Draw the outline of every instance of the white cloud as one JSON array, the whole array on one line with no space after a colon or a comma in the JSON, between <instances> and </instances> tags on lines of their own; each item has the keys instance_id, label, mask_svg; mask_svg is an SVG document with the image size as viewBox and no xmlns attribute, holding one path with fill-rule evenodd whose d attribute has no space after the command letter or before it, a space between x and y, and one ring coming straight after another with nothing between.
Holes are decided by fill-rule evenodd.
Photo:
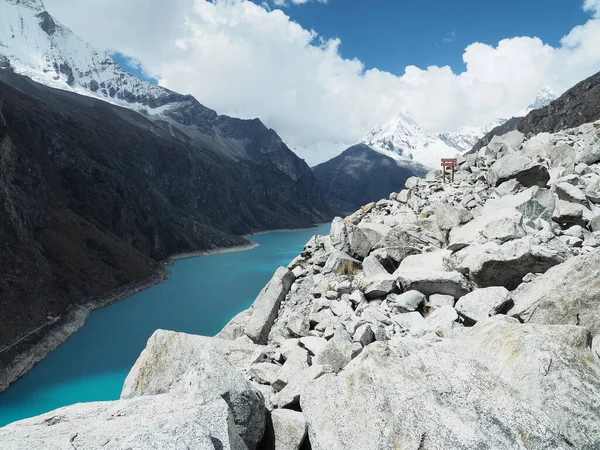
<instances>
[{"instance_id":1,"label":"white cloud","mask_svg":"<svg viewBox=\"0 0 600 450\"><path fill-rule=\"evenodd\" d=\"M586 23L571 30L562 40L560 46L554 48L537 38L517 37L503 40L494 46L478 43L470 44L462 54L467 70L457 75L448 67L417 68L411 65L399 76L375 69L366 71L359 60L342 58L339 53L339 40L323 40L314 32L303 28L278 9L271 10L246 0L173 0L166 2L159 0L46 0L49 11L85 39L102 48L119 51L131 56L141 63L147 72L169 88L196 96L199 101L221 113L250 118L259 117L278 132L291 147L308 149L299 153L311 163L326 159L342 145L358 142L373 125L387 121L400 109L406 109L425 127L433 131L449 131L465 125L483 125L499 116L507 116L528 104L541 86L547 84L561 92L600 69L600 17L594 16ZM600 0L586 0L583 7L594 14L599 10Z\"/></svg>"}]
</instances>

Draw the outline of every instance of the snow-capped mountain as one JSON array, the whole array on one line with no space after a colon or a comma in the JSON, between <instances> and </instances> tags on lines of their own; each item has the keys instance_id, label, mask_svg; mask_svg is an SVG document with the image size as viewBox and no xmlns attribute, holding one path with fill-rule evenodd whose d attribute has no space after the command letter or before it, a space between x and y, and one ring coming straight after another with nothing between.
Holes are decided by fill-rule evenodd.
<instances>
[{"instance_id":1,"label":"snow-capped mountain","mask_svg":"<svg viewBox=\"0 0 600 450\"><path fill-rule=\"evenodd\" d=\"M524 117L532 111L538 109L545 107L558 98L558 94L550 87L546 85L539 91L534 101L528 105L525 109L521 110L515 117Z\"/></svg>"},{"instance_id":2,"label":"snow-capped mountain","mask_svg":"<svg viewBox=\"0 0 600 450\"><path fill-rule=\"evenodd\" d=\"M0 54L8 58L14 71L45 85L94 97L135 110L158 114L172 115L170 110L175 107L180 108L182 103L193 103L198 114L209 116L217 116L214 112L204 107L189 96L181 95L140 79L124 71L105 53L96 49L75 35L72 31L55 20L46 10L41 0L0 0Z\"/></svg>"},{"instance_id":3,"label":"snow-capped mountain","mask_svg":"<svg viewBox=\"0 0 600 450\"><path fill-rule=\"evenodd\" d=\"M428 167L438 167L441 158L449 158L458 155L458 150L444 142L438 135L428 132L420 126L405 112L400 112L385 125L374 127L365 137L363 142L379 152L398 160L413 161L418 162Z\"/></svg>"},{"instance_id":4,"label":"snow-capped mountain","mask_svg":"<svg viewBox=\"0 0 600 450\"><path fill-rule=\"evenodd\" d=\"M364 137L363 142L378 151L398 160L406 160L415 161L431 168L437 168L441 158L453 157L460 152L468 151L484 136L495 128L505 123L507 119L499 118L483 127L474 127L466 126L452 132L436 134L429 132L420 126L405 112L401 112L384 125L375 127ZM549 86L544 86L538 93L534 101L525 108L513 116L518 117L524 116L533 110L544 107L559 97Z\"/></svg>"}]
</instances>

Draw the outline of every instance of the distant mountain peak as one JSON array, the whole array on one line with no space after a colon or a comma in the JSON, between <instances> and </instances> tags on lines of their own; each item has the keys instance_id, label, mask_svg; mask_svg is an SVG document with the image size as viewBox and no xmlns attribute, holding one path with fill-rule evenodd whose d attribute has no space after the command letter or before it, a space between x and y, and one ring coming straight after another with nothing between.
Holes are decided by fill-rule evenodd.
<instances>
[{"instance_id":1,"label":"distant mountain peak","mask_svg":"<svg viewBox=\"0 0 600 450\"><path fill-rule=\"evenodd\" d=\"M550 104L550 103L558 98L558 94L548 85L544 85L538 92L533 102L528 105L525 109L520 111L515 117L523 117L533 110L540 109Z\"/></svg>"}]
</instances>

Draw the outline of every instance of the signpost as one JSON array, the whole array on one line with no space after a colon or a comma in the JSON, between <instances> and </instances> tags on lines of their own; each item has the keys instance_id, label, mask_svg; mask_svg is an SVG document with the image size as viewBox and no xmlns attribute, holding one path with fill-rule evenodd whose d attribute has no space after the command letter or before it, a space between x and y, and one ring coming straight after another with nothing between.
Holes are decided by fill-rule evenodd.
<instances>
[{"instance_id":1,"label":"signpost","mask_svg":"<svg viewBox=\"0 0 600 450\"><path fill-rule=\"evenodd\" d=\"M443 174L443 181L445 184L446 180L446 168L450 167L452 171L451 174L451 182L454 183L455 173L455 169L457 166L457 158L443 158L441 159L441 163Z\"/></svg>"}]
</instances>

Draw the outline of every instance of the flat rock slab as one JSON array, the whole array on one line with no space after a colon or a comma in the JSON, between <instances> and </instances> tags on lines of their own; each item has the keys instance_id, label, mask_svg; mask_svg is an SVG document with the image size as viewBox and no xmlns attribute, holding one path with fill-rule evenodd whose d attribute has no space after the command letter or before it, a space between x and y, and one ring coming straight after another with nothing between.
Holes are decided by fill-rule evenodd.
<instances>
[{"instance_id":1,"label":"flat rock slab","mask_svg":"<svg viewBox=\"0 0 600 450\"><path fill-rule=\"evenodd\" d=\"M138 450L220 450L224 449L241 450L248 449L238 434L232 415L226 402L219 398L207 402L202 396L167 394L112 402L84 403L62 408L41 416L17 422L0 429L1 450L43 449L48 450L121 450L125 449Z\"/></svg>"},{"instance_id":2,"label":"flat rock slab","mask_svg":"<svg viewBox=\"0 0 600 450\"><path fill-rule=\"evenodd\" d=\"M455 298L459 298L468 293L471 289L469 282L463 275L458 272L450 272L419 270L408 270L398 269L394 274L401 285L404 291L416 290L428 296L434 294L440 294L451 295Z\"/></svg>"}]
</instances>

